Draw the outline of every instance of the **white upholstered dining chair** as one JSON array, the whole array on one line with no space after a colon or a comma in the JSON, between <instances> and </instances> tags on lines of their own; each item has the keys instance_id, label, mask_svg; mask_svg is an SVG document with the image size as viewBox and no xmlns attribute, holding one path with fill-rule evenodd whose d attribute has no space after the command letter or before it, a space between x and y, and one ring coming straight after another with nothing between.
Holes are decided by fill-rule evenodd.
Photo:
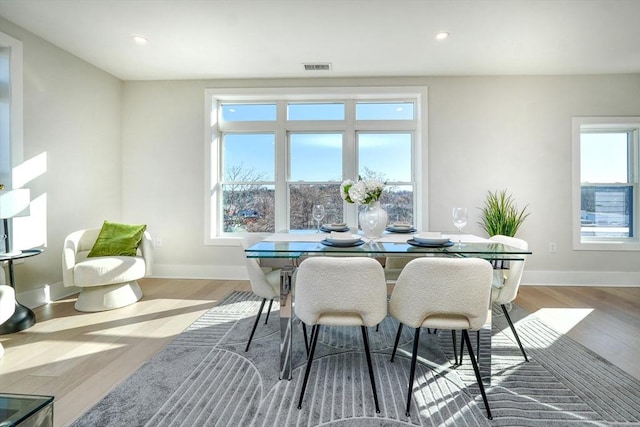
<instances>
[{"instance_id":1,"label":"white upholstered dining chair","mask_svg":"<svg viewBox=\"0 0 640 427\"><path fill-rule=\"evenodd\" d=\"M321 326L359 326L361 330L376 412L380 412L369 347L367 327L375 326L385 318L387 311L387 289L383 269L380 263L374 259L361 257L310 257L302 262L297 270L295 284L295 315L306 325L312 325L310 348L303 382L298 404L298 410L302 405L305 391Z\"/></svg>"},{"instance_id":2,"label":"white upholstered dining chair","mask_svg":"<svg viewBox=\"0 0 640 427\"><path fill-rule=\"evenodd\" d=\"M516 298L523 273L526 259L526 255L522 255L523 261L507 261L508 268L501 268L507 264L498 261L494 273L494 278L491 296L491 302L500 305L518 345L526 361L528 362L528 358L515 328L510 317L506 304L510 304ZM523 250L528 250L528 242L518 238L501 235L491 236L490 240L514 247Z\"/></svg>"},{"instance_id":3,"label":"white upholstered dining chair","mask_svg":"<svg viewBox=\"0 0 640 427\"><path fill-rule=\"evenodd\" d=\"M492 278L492 266L488 261L476 258L449 258L428 257L411 260L402 270L393 289L389 305L390 314L400 322L391 358L393 363L403 325L415 328L407 398L406 415L410 417L410 410L420 334L420 328L448 329L453 330L460 329L468 348L471 349L468 331L480 330L486 322L489 310ZM469 352L477 381L485 406L488 418L492 419L490 409L477 363L473 351Z\"/></svg>"},{"instance_id":4,"label":"white upholstered dining chair","mask_svg":"<svg viewBox=\"0 0 640 427\"><path fill-rule=\"evenodd\" d=\"M251 331L248 341L244 352L248 351L266 302L269 299L269 304L264 324L267 324L274 299L280 295L280 276L281 270L268 267L261 267L257 260L253 258L248 258L245 253L245 261L252 291L256 295L262 299L261 304ZM242 248L245 249L251 246L251 241L242 238Z\"/></svg>"}]
</instances>

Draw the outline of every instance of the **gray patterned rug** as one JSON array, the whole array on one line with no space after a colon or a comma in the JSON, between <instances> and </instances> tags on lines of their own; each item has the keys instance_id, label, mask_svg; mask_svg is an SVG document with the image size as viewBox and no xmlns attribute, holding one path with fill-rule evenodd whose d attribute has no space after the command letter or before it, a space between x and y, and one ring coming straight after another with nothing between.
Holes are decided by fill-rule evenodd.
<instances>
[{"instance_id":1,"label":"gray patterned rug","mask_svg":"<svg viewBox=\"0 0 640 427\"><path fill-rule=\"evenodd\" d=\"M359 328L325 328L320 336L302 410L296 408L305 365L305 355L300 330L294 333L293 377L292 381L278 381L278 318L276 305L266 326L261 321L248 353L244 349L260 301L249 292L234 292L219 305L211 309L159 353L71 425L75 427L93 426L356 426L640 426L640 382L570 339L552 330L535 317L514 306L511 314L531 362L525 363L499 310L494 310L492 346L492 381L487 393L493 416L492 422L486 418L468 356L462 366L454 369L450 331L421 335L420 362L416 371L411 417L404 416L412 336L407 327L401 339L401 348L394 364L388 361L398 323L388 316L381 324L379 331L370 330L369 335L381 412L375 413Z\"/></svg>"}]
</instances>

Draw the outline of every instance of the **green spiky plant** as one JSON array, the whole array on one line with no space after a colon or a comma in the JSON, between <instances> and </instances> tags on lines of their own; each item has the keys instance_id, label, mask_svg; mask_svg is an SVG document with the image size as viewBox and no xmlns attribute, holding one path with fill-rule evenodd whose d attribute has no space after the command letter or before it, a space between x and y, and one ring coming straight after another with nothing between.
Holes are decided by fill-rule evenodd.
<instances>
[{"instance_id":1,"label":"green spiky plant","mask_svg":"<svg viewBox=\"0 0 640 427\"><path fill-rule=\"evenodd\" d=\"M519 228L530 213L526 212L528 204L521 210L519 210L512 195L505 190L497 191L493 192L489 191L486 198L484 207L481 210L481 222L477 223L487 232L490 237L496 235L504 235L514 237Z\"/></svg>"}]
</instances>

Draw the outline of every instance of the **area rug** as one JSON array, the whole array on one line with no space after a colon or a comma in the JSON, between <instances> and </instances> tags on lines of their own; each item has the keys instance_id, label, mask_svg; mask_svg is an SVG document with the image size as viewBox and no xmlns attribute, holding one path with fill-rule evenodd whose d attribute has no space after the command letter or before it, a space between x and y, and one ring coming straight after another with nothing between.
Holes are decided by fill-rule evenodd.
<instances>
[{"instance_id":1,"label":"area rug","mask_svg":"<svg viewBox=\"0 0 640 427\"><path fill-rule=\"evenodd\" d=\"M461 366L453 367L453 346L449 330L422 334L410 418L405 413L412 334L406 327L401 339L401 347L394 363L388 361L398 324L388 316L377 331L371 328L369 335L381 411L375 412L359 328L325 327L319 338L314 362L302 408L298 411L297 403L306 361L302 335L298 324L294 324L293 380L278 381L279 347L278 312L275 304L268 323L259 325L249 351L243 351L259 305L259 299L249 292L235 292L200 318L165 348L71 425L75 427L114 426L375 426L640 426L640 382L574 341L554 331L534 316L514 305L511 313L530 360L525 362L499 309L495 309L492 330L492 378L487 393L494 420L487 420L468 355Z\"/></svg>"}]
</instances>

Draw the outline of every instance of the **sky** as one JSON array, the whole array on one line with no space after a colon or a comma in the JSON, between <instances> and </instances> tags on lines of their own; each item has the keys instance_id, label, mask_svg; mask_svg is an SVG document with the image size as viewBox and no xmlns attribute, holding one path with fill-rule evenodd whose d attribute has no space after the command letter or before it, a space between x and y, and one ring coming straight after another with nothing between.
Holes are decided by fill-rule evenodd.
<instances>
[{"instance_id":1,"label":"sky","mask_svg":"<svg viewBox=\"0 0 640 427\"><path fill-rule=\"evenodd\" d=\"M342 132L311 133L293 132L289 134L290 159L290 181L330 181L341 182L345 179L357 179L357 175L343 177L342 167L343 155L342 147L344 138ZM411 182L412 133L408 132L381 133L359 132L357 136L359 173L364 175L365 167L372 171L384 174L384 180L391 182ZM265 181L274 180L275 154L275 137L273 133L259 133L245 134L231 133L224 136L224 164L228 171L229 165L240 166L245 170L252 170ZM374 120L384 116L393 120L413 118L413 103L364 103L357 106L356 114L357 120ZM325 104L289 104L288 116L289 120L307 120L320 117L324 120L344 120L344 105L339 103ZM225 120L236 121L261 120L272 121L276 119L276 105L235 105L223 105L222 113Z\"/></svg>"},{"instance_id":2,"label":"sky","mask_svg":"<svg viewBox=\"0 0 640 427\"><path fill-rule=\"evenodd\" d=\"M628 182L628 165L627 160L628 152L627 133L582 133L581 138L581 183L624 183Z\"/></svg>"}]
</instances>

